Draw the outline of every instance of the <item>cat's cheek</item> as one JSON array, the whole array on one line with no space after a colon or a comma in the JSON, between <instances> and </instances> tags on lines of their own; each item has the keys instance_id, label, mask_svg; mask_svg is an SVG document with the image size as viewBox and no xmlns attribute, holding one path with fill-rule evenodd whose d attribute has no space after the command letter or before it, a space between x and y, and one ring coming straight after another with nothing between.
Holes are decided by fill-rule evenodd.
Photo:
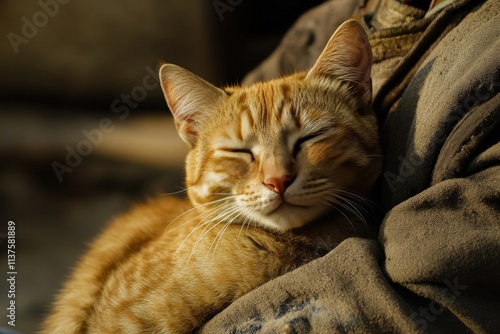
<instances>
[{"instance_id":1,"label":"cat's cheek","mask_svg":"<svg viewBox=\"0 0 500 334\"><path fill-rule=\"evenodd\" d=\"M201 180L195 184L189 186L189 194L190 198L194 203L198 205L210 202L219 199L219 194L227 193L231 191L231 183L227 174L225 173L220 173L213 171L206 171L202 176Z\"/></svg>"},{"instance_id":2,"label":"cat's cheek","mask_svg":"<svg viewBox=\"0 0 500 334\"><path fill-rule=\"evenodd\" d=\"M309 164L316 167L321 166L325 163L325 161L328 157L328 153L333 149L331 144L324 142L320 142L314 144L307 148L306 154L306 158Z\"/></svg>"},{"instance_id":3,"label":"cat's cheek","mask_svg":"<svg viewBox=\"0 0 500 334\"><path fill-rule=\"evenodd\" d=\"M236 181L237 180L242 180L246 179L250 171L250 166L251 162L244 159L225 159L222 165L223 170L225 170L230 176L232 178Z\"/></svg>"}]
</instances>

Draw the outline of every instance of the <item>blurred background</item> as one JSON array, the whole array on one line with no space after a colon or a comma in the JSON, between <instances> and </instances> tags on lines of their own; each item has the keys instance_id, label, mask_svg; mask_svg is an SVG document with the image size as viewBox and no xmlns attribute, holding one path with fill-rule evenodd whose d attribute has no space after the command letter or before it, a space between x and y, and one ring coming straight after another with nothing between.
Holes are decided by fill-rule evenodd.
<instances>
[{"instance_id":1,"label":"blurred background","mask_svg":"<svg viewBox=\"0 0 500 334\"><path fill-rule=\"evenodd\" d=\"M117 1L79 0L1 0L0 5L0 31L3 35L0 45L0 186L1 262L5 277L7 272L6 232L8 220L16 223L16 327L12 328L21 333L34 333L57 291L78 258L110 218L128 209L134 203L162 194L179 192L182 188L185 145L178 138L157 81L157 65L162 61L174 63L186 68L217 85L236 84L275 48L286 31L301 14L323 1L289 0L285 1L237 0L170 0ZM5 278L0 280L1 309L5 311L8 287ZM0 326L6 327L8 318L2 314Z\"/></svg>"}]
</instances>

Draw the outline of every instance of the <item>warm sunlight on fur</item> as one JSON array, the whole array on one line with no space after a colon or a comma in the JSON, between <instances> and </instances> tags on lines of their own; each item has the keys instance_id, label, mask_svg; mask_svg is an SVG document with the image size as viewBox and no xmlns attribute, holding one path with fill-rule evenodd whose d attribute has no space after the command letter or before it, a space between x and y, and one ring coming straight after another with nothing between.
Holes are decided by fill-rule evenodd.
<instances>
[{"instance_id":1,"label":"warm sunlight on fur","mask_svg":"<svg viewBox=\"0 0 500 334\"><path fill-rule=\"evenodd\" d=\"M380 172L381 158L375 117L371 109L371 50L363 29L356 21L350 20L343 24L332 37L311 71L248 86L220 89L182 68L171 64L164 64L160 71L162 87L180 136L190 148L186 162L186 187L190 202L166 196L135 207L131 212L117 219L96 241L78 266L56 302L53 312L46 321L42 333L188 333L197 329L236 299L266 282L324 254L346 238L353 236L369 236L370 222L367 196Z\"/></svg>"},{"instance_id":2,"label":"warm sunlight on fur","mask_svg":"<svg viewBox=\"0 0 500 334\"><path fill-rule=\"evenodd\" d=\"M188 193L192 202L197 206L214 201L221 210L214 209L215 220L223 218L282 231L303 226L331 209L333 199L340 198L339 190L348 190L357 194L363 194L370 189L381 168L375 117L370 111L371 93L370 85L371 53L365 36L357 32L357 24L351 29L343 29L336 32L320 58L309 73L294 75L246 87L230 87L222 91L182 68L169 64L162 65L160 73L167 102L175 118L179 133L191 148L186 164ZM354 46L345 47L355 39Z\"/></svg>"}]
</instances>

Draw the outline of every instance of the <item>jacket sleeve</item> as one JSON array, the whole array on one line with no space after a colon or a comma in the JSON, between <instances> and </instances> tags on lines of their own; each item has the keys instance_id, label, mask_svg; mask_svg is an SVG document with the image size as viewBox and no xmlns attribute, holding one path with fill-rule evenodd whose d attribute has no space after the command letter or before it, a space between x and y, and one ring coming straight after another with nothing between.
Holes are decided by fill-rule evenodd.
<instances>
[{"instance_id":1,"label":"jacket sleeve","mask_svg":"<svg viewBox=\"0 0 500 334\"><path fill-rule=\"evenodd\" d=\"M409 293L425 298L425 303L412 305L411 318L419 330L428 330L437 329L436 324L445 315L450 315L449 323L457 323L463 331L467 329L477 332L497 332L500 328L500 265L500 144L497 143L478 155L474 164L479 170L468 170L471 174L466 177L450 179L438 183L417 195L393 208L386 216L379 238L385 252L385 270L389 280Z\"/></svg>"}]
</instances>

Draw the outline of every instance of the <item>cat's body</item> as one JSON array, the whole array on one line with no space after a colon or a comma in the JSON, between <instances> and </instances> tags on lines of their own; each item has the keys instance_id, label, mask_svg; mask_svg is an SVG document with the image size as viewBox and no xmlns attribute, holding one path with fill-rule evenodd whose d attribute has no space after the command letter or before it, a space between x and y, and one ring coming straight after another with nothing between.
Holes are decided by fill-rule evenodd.
<instances>
[{"instance_id":1,"label":"cat's body","mask_svg":"<svg viewBox=\"0 0 500 334\"><path fill-rule=\"evenodd\" d=\"M380 155L375 118L370 109L371 89L370 83L371 53L362 28L354 21L348 21L336 32L312 71L246 87L219 89L175 65L164 65L161 70L162 87L181 136L190 147L186 165L189 202L167 197L139 206L129 214L119 218L103 233L80 263L55 305L55 309L44 325L43 333L185 333L194 330L237 298L269 280L322 255L348 236L369 235L359 209L354 204L370 190L380 171Z\"/></svg>"},{"instance_id":2,"label":"cat's body","mask_svg":"<svg viewBox=\"0 0 500 334\"><path fill-rule=\"evenodd\" d=\"M56 305L57 315L52 317L45 333L185 333L201 325L208 319L235 299L265 282L323 254L340 240L355 233L347 220L332 230L345 230L345 234L335 234L335 239L327 237L327 233L293 233L276 234L257 228L233 224L228 226L219 241L220 232L224 225L213 224L205 229L199 229L184 241L185 236L194 230L198 222L195 217L199 214L192 210L166 228L167 224L190 208L190 203L167 196L137 207L133 211L114 222L94 244L91 250L75 270L80 273L69 282L62 297ZM200 235L206 232L203 240L195 245ZM358 231L365 231L365 227L359 224Z\"/></svg>"}]
</instances>

